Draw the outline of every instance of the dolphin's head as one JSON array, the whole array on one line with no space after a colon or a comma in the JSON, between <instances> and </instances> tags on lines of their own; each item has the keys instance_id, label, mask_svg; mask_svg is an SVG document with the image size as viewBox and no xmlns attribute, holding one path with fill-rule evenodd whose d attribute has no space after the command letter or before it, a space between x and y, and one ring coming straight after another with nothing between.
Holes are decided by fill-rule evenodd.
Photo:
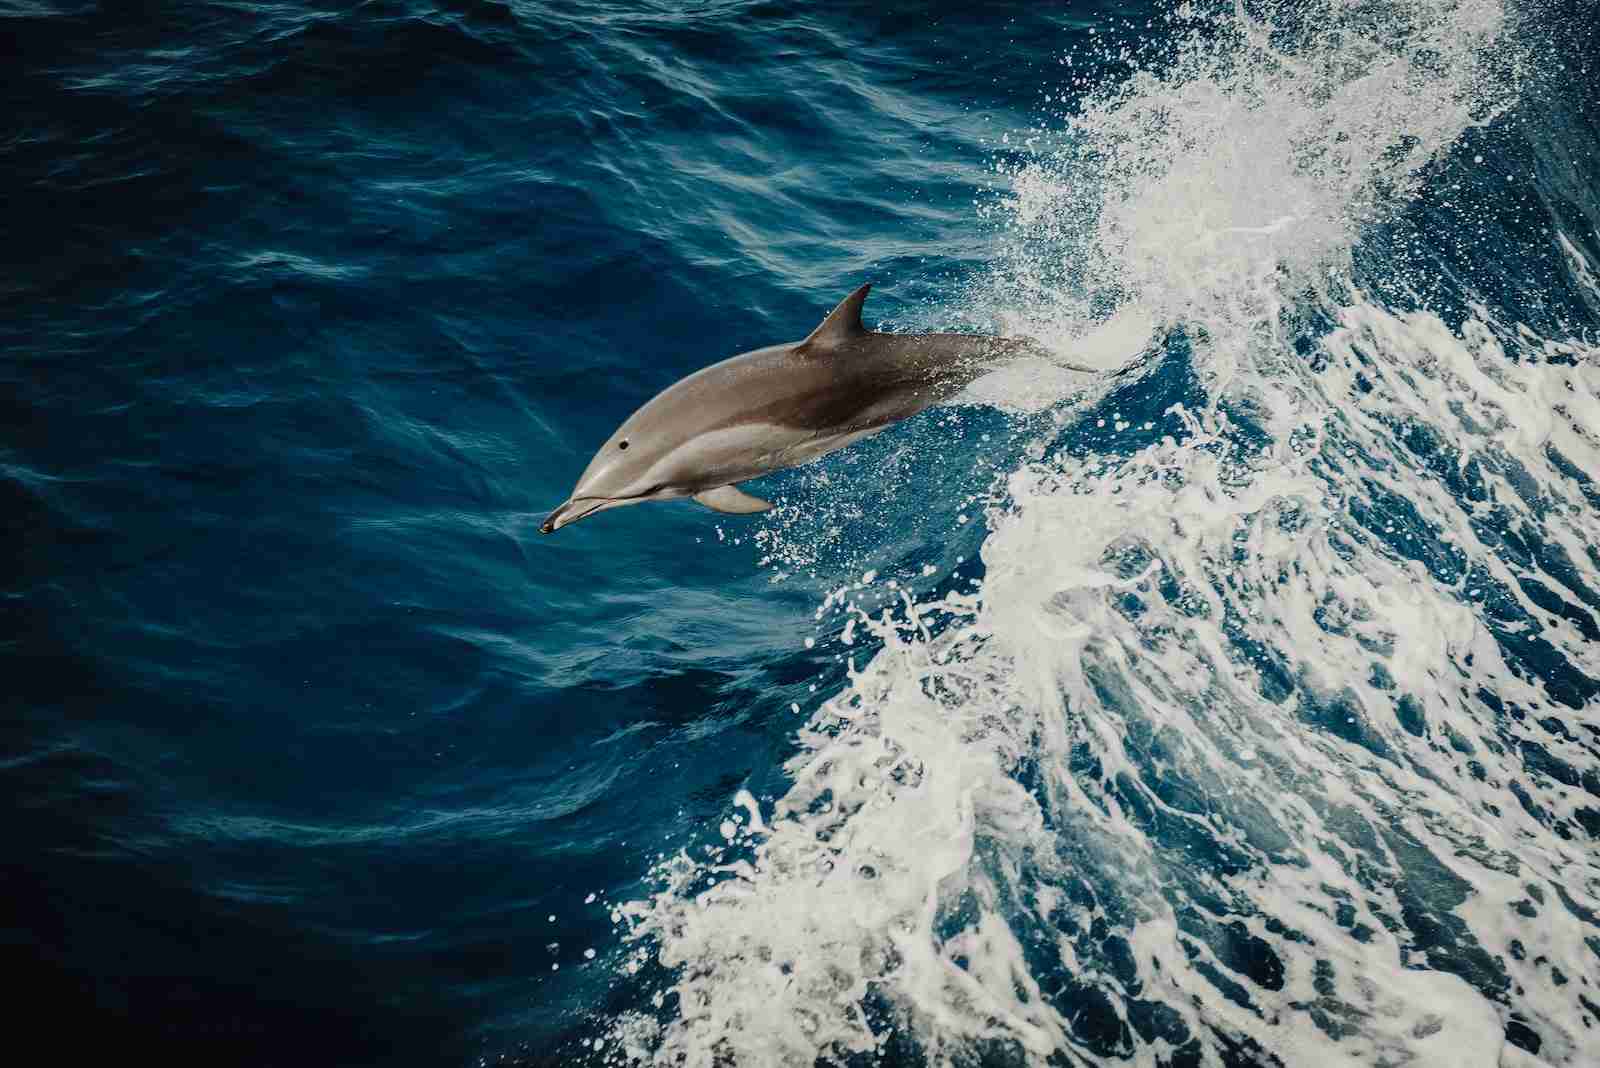
<instances>
[{"instance_id":1,"label":"dolphin's head","mask_svg":"<svg viewBox=\"0 0 1600 1068\"><path fill-rule=\"evenodd\" d=\"M541 533L550 533L602 510L654 501L685 497L704 489L717 459L706 454L705 435L721 415L675 388L658 395L623 422L594 454L568 500L554 510L540 526Z\"/></svg>"},{"instance_id":2,"label":"dolphin's head","mask_svg":"<svg viewBox=\"0 0 1600 1068\"><path fill-rule=\"evenodd\" d=\"M693 374L663 391L624 421L595 453L569 498L546 518L539 529L547 534L603 510L650 501L687 497L771 470L768 434L744 417L773 393L772 382L787 390L786 379L794 373L751 375L750 358L774 359L796 348L792 342L751 351Z\"/></svg>"},{"instance_id":3,"label":"dolphin's head","mask_svg":"<svg viewBox=\"0 0 1600 1068\"><path fill-rule=\"evenodd\" d=\"M791 436L799 432L775 419L770 409L816 385L816 372L808 378L793 354L806 342L786 342L753 350L705 368L671 385L635 412L601 445L568 498L539 525L539 533L550 534L606 508L693 496L769 472L780 465Z\"/></svg>"},{"instance_id":4,"label":"dolphin's head","mask_svg":"<svg viewBox=\"0 0 1600 1068\"><path fill-rule=\"evenodd\" d=\"M690 492L672 484L662 463L681 442L649 419L648 405L621 425L591 459L568 500L554 510L540 526L541 533L552 533L562 527L603 510L660 499L683 496Z\"/></svg>"}]
</instances>

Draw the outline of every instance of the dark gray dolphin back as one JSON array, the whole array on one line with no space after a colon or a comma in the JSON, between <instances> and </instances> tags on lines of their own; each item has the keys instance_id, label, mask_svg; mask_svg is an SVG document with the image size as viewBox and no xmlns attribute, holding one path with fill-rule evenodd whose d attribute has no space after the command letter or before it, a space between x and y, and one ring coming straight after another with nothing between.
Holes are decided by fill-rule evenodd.
<instances>
[{"instance_id":1,"label":"dark gray dolphin back","mask_svg":"<svg viewBox=\"0 0 1600 1068\"><path fill-rule=\"evenodd\" d=\"M832 366L830 395L806 421L807 426L844 428L875 426L903 419L949 398L1004 359L1033 347L1029 340L951 333L911 334L880 333L865 328L861 311L871 287L869 282L848 295L793 352L801 361Z\"/></svg>"}]
</instances>

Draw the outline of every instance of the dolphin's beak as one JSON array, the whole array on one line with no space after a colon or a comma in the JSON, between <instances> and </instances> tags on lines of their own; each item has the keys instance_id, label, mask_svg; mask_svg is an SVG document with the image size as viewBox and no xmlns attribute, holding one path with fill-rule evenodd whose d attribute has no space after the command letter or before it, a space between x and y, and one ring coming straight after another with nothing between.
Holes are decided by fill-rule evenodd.
<instances>
[{"instance_id":1,"label":"dolphin's beak","mask_svg":"<svg viewBox=\"0 0 1600 1068\"><path fill-rule=\"evenodd\" d=\"M539 527L540 534L552 534L566 523L572 521L571 514L574 510L574 502L570 499L564 502L549 514Z\"/></svg>"},{"instance_id":2,"label":"dolphin's beak","mask_svg":"<svg viewBox=\"0 0 1600 1068\"><path fill-rule=\"evenodd\" d=\"M549 534L598 512L618 507L638 504L653 500L666 499L681 495L670 487L658 489L634 495L617 497L591 496L581 495L572 497L557 508L544 520L539 529L541 533Z\"/></svg>"},{"instance_id":3,"label":"dolphin's beak","mask_svg":"<svg viewBox=\"0 0 1600 1068\"><path fill-rule=\"evenodd\" d=\"M604 498L572 498L562 504L549 514L539 528L541 533L550 534L595 512L614 505L617 502Z\"/></svg>"}]
</instances>

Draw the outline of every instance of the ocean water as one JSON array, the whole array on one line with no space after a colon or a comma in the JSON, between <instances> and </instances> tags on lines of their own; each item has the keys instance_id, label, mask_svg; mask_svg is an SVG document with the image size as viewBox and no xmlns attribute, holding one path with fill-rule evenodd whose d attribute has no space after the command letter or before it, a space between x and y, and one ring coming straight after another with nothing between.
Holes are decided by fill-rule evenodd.
<instances>
[{"instance_id":1,"label":"ocean water","mask_svg":"<svg viewBox=\"0 0 1600 1068\"><path fill-rule=\"evenodd\" d=\"M3 946L12 1047L46 1043L54 1061L293 1065L1600 1066L1600 7L1591 0L1242 0L1236 3L852 4L342 0L6 0L0 323L5 523ZM620 419L674 379L718 358L804 333L863 280L872 326L1030 334L1064 359L1124 372L1089 387L1044 359L1000 369L954 404L752 488L780 504L762 517L719 516L684 502L617 510L544 538L536 528Z\"/></svg>"}]
</instances>

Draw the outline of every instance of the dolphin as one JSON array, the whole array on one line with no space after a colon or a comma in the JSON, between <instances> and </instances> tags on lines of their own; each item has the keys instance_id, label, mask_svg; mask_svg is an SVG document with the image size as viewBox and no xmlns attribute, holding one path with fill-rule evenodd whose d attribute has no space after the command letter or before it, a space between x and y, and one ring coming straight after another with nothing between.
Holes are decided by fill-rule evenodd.
<instances>
[{"instance_id":1,"label":"dolphin","mask_svg":"<svg viewBox=\"0 0 1600 1068\"><path fill-rule=\"evenodd\" d=\"M661 392L624 421L594 455L569 498L545 519L539 530L547 534L604 510L651 501L689 497L718 513L745 514L764 511L772 505L739 489L736 483L801 464L837 450L953 397L1001 358L1038 347L1029 339L947 333L897 334L867 330L860 317L871 283L852 291L806 339L746 352L695 372Z\"/></svg>"}]
</instances>

